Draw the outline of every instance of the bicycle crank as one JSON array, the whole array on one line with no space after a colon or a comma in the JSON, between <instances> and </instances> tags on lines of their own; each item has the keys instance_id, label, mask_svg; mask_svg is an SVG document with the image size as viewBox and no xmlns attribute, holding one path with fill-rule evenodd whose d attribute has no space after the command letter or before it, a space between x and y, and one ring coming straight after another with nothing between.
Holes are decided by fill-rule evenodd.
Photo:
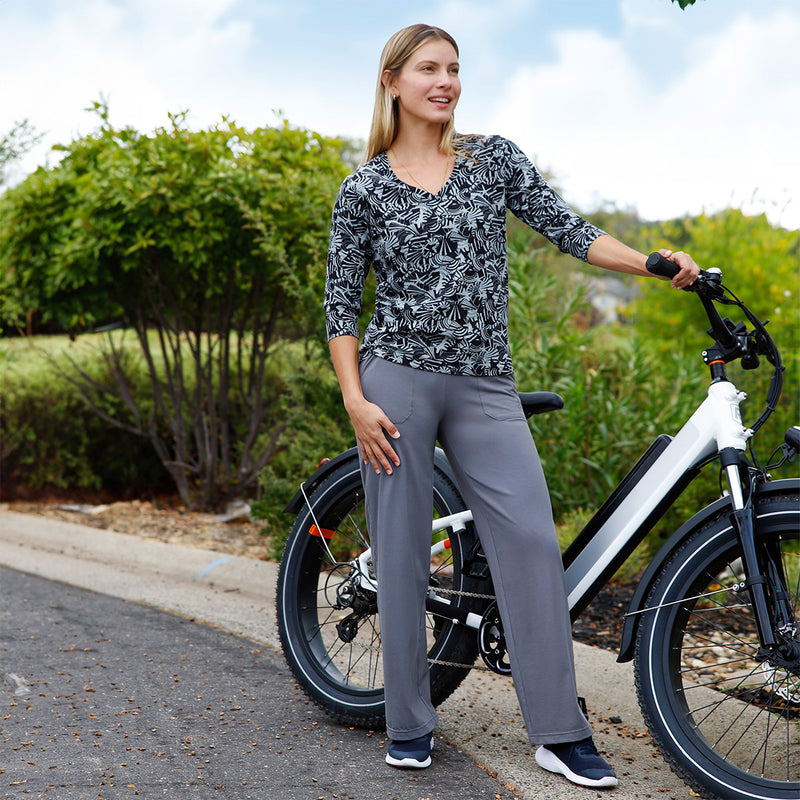
<instances>
[{"instance_id":1,"label":"bicycle crank","mask_svg":"<svg viewBox=\"0 0 800 800\"><path fill-rule=\"evenodd\" d=\"M511 668L508 657L503 626L496 602L492 602L486 610L483 615L478 634L479 652L485 664L493 671L501 675L507 676L511 675Z\"/></svg>"}]
</instances>

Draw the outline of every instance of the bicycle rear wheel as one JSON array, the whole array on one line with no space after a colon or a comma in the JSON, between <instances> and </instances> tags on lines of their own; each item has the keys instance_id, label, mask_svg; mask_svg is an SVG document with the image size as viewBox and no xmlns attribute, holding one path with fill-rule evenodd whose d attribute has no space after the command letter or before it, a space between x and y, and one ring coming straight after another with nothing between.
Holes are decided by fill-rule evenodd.
<instances>
[{"instance_id":1,"label":"bicycle rear wheel","mask_svg":"<svg viewBox=\"0 0 800 800\"><path fill-rule=\"evenodd\" d=\"M789 493L762 499L757 510L756 539L761 558L777 557L785 576L790 605L794 610L796 620L782 631L795 651L780 663L757 660L759 641L748 591L744 589L740 547L728 513L722 512L701 528L678 549L655 580L646 605L638 633L635 660L636 687L646 723L661 752L683 779L707 796L735 800L796 800L800 795L800 677L797 654L800 642L796 616L800 591L800 498Z\"/></svg>"},{"instance_id":2,"label":"bicycle rear wheel","mask_svg":"<svg viewBox=\"0 0 800 800\"><path fill-rule=\"evenodd\" d=\"M355 581L352 561L370 546L364 513L364 496L357 458L341 463L308 497L315 514L310 512L307 504L300 510L284 547L277 584L277 621L283 652L297 680L311 699L341 723L378 730L385 725L385 718L379 618L375 592ZM436 662L430 665L431 700L435 706L443 702L465 678L477 654L477 632L437 616L427 614L429 661L460 664L459 668ZM440 590L477 591L481 583L465 573L465 564L476 540L469 527L460 533L449 532L450 546L432 558L430 585L453 603L480 613L479 602L469 597L444 593ZM431 516L445 516L466 509L455 486L436 468ZM325 536L316 535L317 523ZM437 532L436 537L445 538L447 533Z\"/></svg>"}]
</instances>

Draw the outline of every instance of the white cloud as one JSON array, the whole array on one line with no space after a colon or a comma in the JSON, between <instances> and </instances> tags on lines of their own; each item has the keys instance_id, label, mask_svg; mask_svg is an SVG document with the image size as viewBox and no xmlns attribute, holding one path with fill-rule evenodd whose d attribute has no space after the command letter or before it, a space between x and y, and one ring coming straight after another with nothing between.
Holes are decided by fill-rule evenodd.
<instances>
[{"instance_id":1,"label":"white cloud","mask_svg":"<svg viewBox=\"0 0 800 800\"><path fill-rule=\"evenodd\" d=\"M9 131L15 121L27 118L45 137L47 143L22 164L23 168L44 160L44 152L52 143L68 141L93 129L98 121L82 111L102 95L109 99L112 123L150 130L167 122L167 113L185 110L190 104L192 115L207 126L226 112L225 101L235 102L237 85L230 75L245 73L240 60L252 41L249 23L221 19L233 0L220 0L198 4L182 0L165 4L147 0L122 6L103 0L77 0L68 7L44 18L16 17L13 36L6 41L0 63L0 83L4 88L0 113L0 131Z\"/></svg>"},{"instance_id":2,"label":"white cloud","mask_svg":"<svg viewBox=\"0 0 800 800\"><path fill-rule=\"evenodd\" d=\"M550 65L520 67L506 85L493 115L494 129L511 136L544 167L552 169L570 201L584 207L604 198L637 207L644 216L657 219L737 204L756 212L767 211L772 218L790 227L800 227L800 206L795 200L783 209L751 202L752 196L783 206L800 183L800 161L794 154L800 122L800 51L794 46L800 36L800 14L785 9L769 17L740 16L725 28L702 37L676 57L675 79L669 76L662 89L637 66L633 48L625 38L610 39L588 31L562 31L555 36L557 57ZM627 31L632 38L642 33L634 20L628 20Z\"/></svg>"},{"instance_id":3,"label":"white cloud","mask_svg":"<svg viewBox=\"0 0 800 800\"><path fill-rule=\"evenodd\" d=\"M516 140L541 166L552 171L570 201L584 209L603 199L637 207L646 217L664 217L748 202L754 190L766 202L783 204L800 183L794 138L800 126L800 12L794 4L771 1L756 12L737 0L742 16L721 12L719 0L683 12L665 0L575 0L555 7L540 0L500 0L494 6L474 0L413 1L362 19L355 13L370 6L366 0L334 6L315 0L169 0L33 0L0 2L0 27L5 35L0 55L0 134L25 117L47 137L45 143L21 164L20 175L46 160L49 145L89 133L97 121L82 110L103 94L109 97L112 122L146 131L167 123L167 113L188 109L192 126L207 127L226 114L249 128L273 122L272 110L282 109L290 121L331 135L366 136L379 56L386 36L415 17L445 26L462 45L464 88L457 117L461 131L501 132ZM796 201L778 219L800 228L800 202Z\"/></svg>"}]
</instances>

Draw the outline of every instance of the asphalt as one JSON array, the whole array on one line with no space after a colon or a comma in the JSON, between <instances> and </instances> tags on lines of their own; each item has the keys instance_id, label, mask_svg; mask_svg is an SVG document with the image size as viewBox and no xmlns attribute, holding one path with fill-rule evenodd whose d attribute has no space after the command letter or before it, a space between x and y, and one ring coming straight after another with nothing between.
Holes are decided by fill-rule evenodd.
<instances>
[{"instance_id":1,"label":"asphalt","mask_svg":"<svg viewBox=\"0 0 800 800\"><path fill-rule=\"evenodd\" d=\"M386 735L338 726L305 699L281 659L275 624L274 600L277 565L32 516L0 511L0 705L0 798L109 799L136 797L310 800L337 798L360 800L462 800L558 799L589 798L687 800L693 795L655 751L636 704L631 664L617 664L614 653L574 643L579 691L586 697L596 743L618 772L620 786L606 791L582 789L536 767L510 679L474 670L456 693L441 706L434 765L423 772L397 771L383 764Z\"/></svg>"}]
</instances>

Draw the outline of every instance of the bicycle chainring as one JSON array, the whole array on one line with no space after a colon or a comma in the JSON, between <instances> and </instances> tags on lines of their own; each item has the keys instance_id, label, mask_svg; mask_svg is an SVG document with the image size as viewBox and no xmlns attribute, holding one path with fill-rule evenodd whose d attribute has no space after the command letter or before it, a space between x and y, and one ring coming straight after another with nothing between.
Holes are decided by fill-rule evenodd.
<instances>
[{"instance_id":1,"label":"bicycle chainring","mask_svg":"<svg viewBox=\"0 0 800 800\"><path fill-rule=\"evenodd\" d=\"M507 676L511 675L511 669L508 657L503 626L496 602L492 602L484 613L479 628L478 636L479 652L484 662L489 669L501 675Z\"/></svg>"}]
</instances>

